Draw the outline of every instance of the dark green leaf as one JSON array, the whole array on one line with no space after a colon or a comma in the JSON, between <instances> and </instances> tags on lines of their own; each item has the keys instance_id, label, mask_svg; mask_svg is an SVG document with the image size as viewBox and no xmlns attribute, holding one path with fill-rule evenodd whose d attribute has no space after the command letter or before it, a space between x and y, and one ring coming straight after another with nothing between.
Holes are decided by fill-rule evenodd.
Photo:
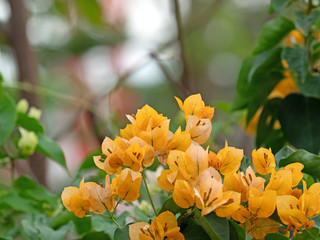
<instances>
[{"instance_id":1,"label":"dark green leaf","mask_svg":"<svg viewBox=\"0 0 320 240\"><path fill-rule=\"evenodd\" d=\"M234 111L243 109L247 107L248 102L250 102L251 98L251 96L247 94L250 89L249 88L249 83L248 78L249 80L249 74L255 61L256 57L250 57L246 59L245 59L242 65L238 78L236 87L237 91L235 99L233 102L232 109Z\"/></svg>"},{"instance_id":2,"label":"dark green leaf","mask_svg":"<svg viewBox=\"0 0 320 240\"><path fill-rule=\"evenodd\" d=\"M302 94L308 97L320 98L320 78L319 74L315 75L308 74L305 82L299 82L299 88Z\"/></svg>"},{"instance_id":3,"label":"dark green leaf","mask_svg":"<svg viewBox=\"0 0 320 240\"><path fill-rule=\"evenodd\" d=\"M281 48L276 48L274 50L262 53L257 56L248 58L243 64L242 68L240 72L237 84L237 92L236 97L233 104L233 110L239 110L247 107L253 100L255 98L259 100L259 104L265 100L265 94L262 90L268 91L270 92L276 83L279 79L280 75L277 73L282 69L281 62ZM271 79L274 74L276 78L275 80ZM263 93L263 97L260 97L261 92ZM251 111L250 116L255 112ZM266 86L269 89L265 89ZM256 110L256 104L255 107Z\"/></svg>"},{"instance_id":4,"label":"dark green leaf","mask_svg":"<svg viewBox=\"0 0 320 240\"><path fill-rule=\"evenodd\" d=\"M320 146L320 110L320 100L313 98L309 98L299 94L291 94L286 97L282 102L279 113L279 118L283 132L285 137L291 144L297 148L301 148L316 154L318 153Z\"/></svg>"},{"instance_id":5,"label":"dark green leaf","mask_svg":"<svg viewBox=\"0 0 320 240\"><path fill-rule=\"evenodd\" d=\"M129 225L125 225L124 227L118 228L115 232L114 236L114 240L127 240L127 239L129 240L130 239L129 234Z\"/></svg>"},{"instance_id":6,"label":"dark green leaf","mask_svg":"<svg viewBox=\"0 0 320 240\"><path fill-rule=\"evenodd\" d=\"M297 82L301 82L304 83L307 77L308 71L308 50L307 48L297 47L293 47L291 48L284 48L282 52L282 58L286 60L291 70L298 73L300 77L301 80Z\"/></svg>"},{"instance_id":7,"label":"dark green leaf","mask_svg":"<svg viewBox=\"0 0 320 240\"><path fill-rule=\"evenodd\" d=\"M5 94L3 97L2 101L0 103L0 145L8 138L14 129L15 125L16 117L17 113L16 112L16 107L13 101L9 96Z\"/></svg>"},{"instance_id":8,"label":"dark green leaf","mask_svg":"<svg viewBox=\"0 0 320 240\"><path fill-rule=\"evenodd\" d=\"M303 10L298 8L295 12L294 14L295 18L295 21L296 29L301 30L299 29L303 30L304 35L308 35L309 31L310 28L312 24L319 20L320 16L320 10L318 9L313 9L310 14L306 15Z\"/></svg>"},{"instance_id":9,"label":"dark green leaf","mask_svg":"<svg viewBox=\"0 0 320 240\"><path fill-rule=\"evenodd\" d=\"M265 73L259 78L264 79L259 86L256 91L255 91L253 96L254 96L249 105L247 119L247 123L249 123L252 118L260 107L266 102L269 95L279 82L283 79L283 75L282 72L278 71L274 72L270 70L265 78Z\"/></svg>"},{"instance_id":10,"label":"dark green leaf","mask_svg":"<svg viewBox=\"0 0 320 240\"><path fill-rule=\"evenodd\" d=\"M311 240L320 239L318 238L319 234L319 229L314 227L315 228L309 229L305 229L301 234L297 234L296 237L293 238L293 240Z\"/></svg>"},{"instance_id":11,"label":"dark green leaf","mask_svg":"<svg viewBox=\"0 0 320 240\"><path fill-rule=\"evenodd\" d=\"M198 223L205 231L212 240L229 240L229 224L227 219L218 217L214 212L204 216L201 216L201 212L197 209L195 211L195 219Z\"/></svg>"},{"instance_id":12,"label":"dark green leaf","mask_svg":"<svg viewBox=\"0 0 320 240\"><path fill-rule=\"evenodd\" d=\"M183 230L183 232L182 232L186 240L210 240L210 238L206 233L202 227L199 225L193 224L191 225L190 225Z\"/></svg>"},{"instance_id":13,"label":"dark green leaf","mask_svg":"<svg viewBox=\"0 0 320 240\"><path fill-rule=\"evenodd\" d=\"M294 25L291 21L286 18L279 16L278 16L269 21L263 26L258 38L257 43L253 51L253 54L256 55L273 47L277 45L290 31L294 29Z\"/></svg>"},{"instance_id":14,"label":"dark green leaf","mask_svg":"<svg viewBox=\"0 0 320 240\"><path fill-rule=\"evenodd\" d=\"M281 105L281 101L283 101L279 98L273 98L266 102L260 116L257 128L257 132L256 143L257 147L259 147L263 145L266 147L270 147L272 148L273 143L275 143L278 141L273 141L277 139L280 137L281 139L281 134L279 135L277 130L274 129L275 122L277 121L278 117L278 113ZM274 150L273 148L274 152L277 152Z\"/></svg>"},{"instance_id":15,"label":"dark green leaf","mask_svg":"<svg viewBox=\"0 0 320 240\"><path fill-rule=\"evenodd\" d=\"M35 150L41 153L50 158L59 164L67 170L66 164L65 160L64 155L60 147L56 142L45 136L41 134L37 134L38 138L38 144Z\"/></svg>"},{"instance_id":16,"label":"dark green leaf","mask_svg":"<svg viewBox=\"0 0 320 240\"><path fill-rule=\"evenodd\" d=\"M242 227L238 224L232 220L229 220L230 237L230 239L235 240L246 240L246 233L243 227Z\"/></svg>"},{"instance_id":17,"label":"dark green leaf","mask_svg":"<svg viewBox=\"0 0 320 240\"><path fill-rule=\"evenodd\" d=\"M82 237L83 240L111 240L110 236L107 234L103 232L92 232L87 234Z\"/></svg>"},{"instance_id":18,"label":"dark green leaf","mask_svg":"<svg viewBox=\"0 0 320 240\"><path fill-rule=\"evenodd\" d=\"M168 199L164 202L164 203L159 213L159 214L165 211L169 211L173 213L174 214L180 213L181 212L186 211L186 209L179 207L174 201L172 197Z\"/></svg>"},{"instance_id":19,"label":"dark green leaf","mask_svg":"<svg viewBox=\"0 0 320 240\"><path fill-rule=\"evenodd\" d=\"M288 238L282 234L276 233L270 233L266 235L265 240L276 240L274 239L279 240L289 240L289 238Z\"/></svg>"},{"instance_id":20,"label":"dark green leaf","mask_svg":"<svg viewBox=\"0 0 320 240\"><path fill-rule=\"evenodd\" d=\"M292 1L293 3L293 0L271 0L271 5L274 9L276 12L280 14Z\"/></svg>"},{"instance_id":21,"label":"dark green leaf","mask_svg":"<svg viewBox=\"0 0 320 240\"><path fill-rule=\"evenodd\" d=\"M291 147L287 146L284 147L279 151L275 154L275 160L277 164L277 166L279 165L279 161L283 159L288 157L289 156L293 153L295 152Z\"/></svg>"},{"instance_id":22,"label":"dark green leaf","mask_svg":"<svg viewBox=\"0 0 320 240\"><path fill-rule=\"evenodd\" d=\"M27 130L32 131L36 133L39 133L44 134L44 129L42 125L41 125L37 119L30 117L27 114L19 113L18 112L16 124L19 126L20 126Z\"/></svg>"},{"instance_id":23,"label":"dark green leaf","mask_svg":"<svg viewBox=\"0 0 320 240\"><path fill-rule=\"evenodd\" d=\"M291 163L298 162L303 163L304 167L302 171L316 178L320 178L320 157L317 155L308 152L304 150L300 149L293 153L287 157L280 160L279 163L279 167L283 167Z\"/></svg>"}]
</instances>

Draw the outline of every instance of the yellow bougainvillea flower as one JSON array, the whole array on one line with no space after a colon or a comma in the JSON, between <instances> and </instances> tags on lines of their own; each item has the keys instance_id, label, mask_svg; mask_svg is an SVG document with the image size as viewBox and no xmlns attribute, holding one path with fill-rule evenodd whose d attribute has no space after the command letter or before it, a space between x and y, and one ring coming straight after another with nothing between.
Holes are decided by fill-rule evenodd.
<instances>
[{"instance_id":1,"label":"yellow bougainvillea flower","mask_svg":"<svg viewBox=\"0 0 320 240\"><path fill-rule=\"evenodd\" d=\"M105 186L104 188L98 184L92 183L88 190L90 191L89 202L90 200L91 209L90 211L95 213L98 214L103 214L107 209L112 212L114 211L115 203L115 194L112 193L110 183L110 179L109 175L106 175L105 180Z\"/></svg>"},{"instance_id":2,"label":"yellow bougainvillea flower","mask_svg":"<svg viewBox=\"0 0 320 240\"><path fill-rule=\"evenodd\" d=\"M179 150L171 150L168 156L168 160L167 160L169 168L174 175L175 175L177 179L181 179L186 180L190 179L192 175L194 175L193 161L190 156L186 154L186 153Z\"/></svg>"},{"instance_id":3,"label":"yellow bougainvillea flower","mask_svg":"<svg viewBox=\"0 0 320 240\"><path fill-rule=\"evenodd\" d=\"M200 144L202 144L206 142L209 138L211 133L212 127L211 121L208 119L200 119L196 116L189 116L187 121L186 130L187 131L189 132L192 140Z\"/></svg>"},{"instance_id":4,"label":"yellow bougainvillea flower","mask_svg":"<svg viewBox=\"0 0 320 240\"><path fill-rule=\"evenodd\" d=\"M169 124L170 120L165 117L161 114L158 114L154 109L147 105L146 105L138 111L136 116L132 115L128 117L132 124L128 124L125 129L120 130L120 135L124 138L128 140L136 136L142 139L148 144L152 146L157 150L161 151L166 146L169 129Z\"/></svg>"},{"instance_id":5,"label":"yellow bougainvillea flower","mask_svg":"<svg viewBox=\"0 0 320 240\"><path fill-rule=\"evenodd\" d=\"M185 114L185 119L187 122L190 115L195 116L196 116L200 119L207 119L211 120L214 114L214 108L209 107L205 105L200 94L194 94L196 95L192 95L185 99L185 100L182 104L182 102L179 98L175 97L181 109Z\"/></svg>"},{"instance_id":6,"label":"yellow bougainvillea flower","mask_svg":"<svg viewBox=\"0 0 320 240\"><path fill-rule=\"evenodd\" d=\"M239 206L241 207L237 210L231 215L232 219L241 223L245 223L247 219L248 219L253 215L242 205Z\"/></svg>"},{"instance_id":7,"label":"yellow bougainvillea flower","mask_svg":"<svg viewBox=\"0 0 320 240\"><path fill-rule=\"evenodd\" d=\"M135 142L143 149L145 150L145 152L144 157L142 161L142 165L145 167L148 167L152 165L154 161L155 151L153 147L145 142L145 141L140 138L135 136L129 140L129 144L131 144Z\"/></svg>"},{"instance_id":8,"label":"yellow bougainvillea flower","mask_svg":"<svg viewBox=\"0 0 320 240\"><path fill-rule=\"evenodd\" d=\"M230 197L227 202L218 207L215 211L218 217L229 217L233 214L240 208L241 198L241 194L237 192L233 192L232 190L231 194L227 192L224 192L225 195L230 196Z\"/></svg>"},{"instance_id":9,"label":"yellow bougainvillea flower","mask_svg":"<svg viewBox=\"0 0 320 240\"><path fill-rule=\"evenodd\" d=\"M157 179L157 184L158 182L159 187L166 191L170 191L174 189L173 181L169 181L170 178L167 176L170 175L172 173L171 170L167 169L166 170L162 170L161 174L160 175Z\"/></svg>"},{"instance_id":10,"label":"yellow bougainvillea flower","mask_svg":"<svg viewBox=\"0 0 320 240\"><path fill-rule=\"evenodd\" d=\"M63 191L61 197L63 204L67 209L68 211L72 211L77 217L82 218L86 215L84 214L89 211L90 207L90 201L87 199L83 197L83 190L82 190L84 182L83 178L80 184L80 188L72 187L65 187Z\"/></svg>"},{"instance_id":11,"label":"yellow bougainvillea flower","mask_svg":"<svg viewBox=\"0 0 320 240\"><path fill-rule=\"evenodd\" d=\"M254 219L251 221L247 221L246 228L246 232L252 236L253 238L254 239L261 240L265 239L265 236L269 233L278 233L280 229L280 223L277 222L269 218L257 218L259 219Z\"/></svg>"},{"instance_id":12,"label":"yellow bougainvillea flower","mask_svg":"<svg viewBox=\"0 0 320 240\"><path fill-rule=\"evenodd\" d=\"M271 175L270 180L268 184L265 189L268 190L274 190L277 192L277 196L282 195L289 195L291 194L292 186L292 174L291 170L281 170L277 171L274 171Z\"/></svg>"},{"instance_id":13,"label":"yellow bougainvillea flower","mask_svg":"<svg viewBox=\"0 0 320 240\"><path fill-rule=\"evenodd\" d=\"M195 176L199 175L202 172L207 169L208 169L208 148L207 150L203 149L203 147L197 144L192 143L185 153L192 158L193 166Z\"/></svg>"},{"instance_id":14,"label":"yellow bougainvillea flower","mask_svg":"<svg viewBox=\"0 0 320 240\"><path fill-rule=\"evenodd\" d=\"M253 150L252 155L252 159L253 165L255 169L258 173L262 175L266 175L274 170L276 165L274 156L271 151L271 149L260 148L257 150Z\"/></svg>"},{"instance_id":15,"label":"yellow bougainvillea flower","mask_svg":"<svg viewBox=\"0 0 320 240\"><path fill-rule=\"evenodd\" d=\"M173 194L173 199L177 205L183 208L188 208L194 205L194 195L193 190L189 183L187 181L183 180L176 180L174 187Z\"/></svg>"},{"instance_id":16,"label":"yellow bougainvillea flower","mask_svg":"<svg viewBox=\"0 0 320 240\"><path fill-rule=\"evenodd\" d=\"M276 191L272 190L268 190L261 192L256 188L252 187L249 190L249 197L248 204L250 212L260 218L267 218L272 215L276 207L277 198Z\"/></svg>"},{"instance_id":17,"label":"yellow bougainvillea flower","mask_svg":"<svg viewBox=\"0 0 320 240\"><path fill-rule=\"evenodd\" d=\"M185 239L183 235L180 231L180 227L178 227L177 221L173 213L169 212L170 211L166 211L162 213L157 217L155 217L151 224L143 222L139 222L129 225L129 234L130 240L162 240L166 239L171 240L183 240Z\"/></svg>"},{"instance_id":18,"label":"yellow bougainvillea flower","mask_svg":"<svg viewBox=\"0 0 320 240\"><path fill-rule=\"evenodd\" d=\"M244 197L243 195L241 196L245 198L243 199L241 200L243 201L247 201L249 197L249 189L250 187L254 187L258 189L260 192L264 191L264 187L265 179L261 177L256 177L256 175L250 165L246 170L246 172L245 174L241 172L240 173L241 180L243 185L246 190L245 191L246 195Z\"/></svg>"},{"instance_id":19,"label":"yellow bougainvillea flower","mask_svg":"<svg viewBox=\"0 0 320 240\"><path fill-rule=\"evenodd\" d=\"M94 182L90 182L84 183L84 178L80 183L80 188L72 187L66 187L62 193L61 197L64 205L68 210L73 212L76 216L81 218L85 216L85 212L91 212L99 214L103 213L108 209L109 211L113 211L115 205L114 196L111 191L110 184L109 176L107 174L105 188L102 187Z\"/></svg>"},{"instance_id":20,"label":"yellow bougainvillea flower","mask_svg":"<svg viewBox=\"0 0 320 240\"><path fill-rule=\"evenodd\" d=\"M310 194L317 195L315 196L320 196L320 183L315 183L313 184L312 184L308 190L308 193ZM320 198L318 197L318 202L317 204L318 208L316 214L316 215L320 214Z\"/></svg>"},{"instance_id":21,"label":"yellow bougainvillea flower","mask_svg":"<svg viewBox=\"0 0 320 240\"><path fill-rule=\"evenodd\" d=\"M213 211L218 207L228 202L228 201L232 195L232 191L224 192L222 190L223 186L220 175L214 168L210 167L205 171L203 171L195 181L194 184L195 185L194 189L195 201L198 208L202 210L200 214L204 215L208 214Z\"/></svg>"},{"instance_id":22,"label":"yellow bougainvillea flower","mask_svg":"<svg viewBox=\"0 0 320 240\"><path fill-rule=\"evenodd\" d=\"M229 174L225 175L223 183L223 191L233 191L237 192L241 194L241 201L243 202L247 201L247 189L243 184L241 178L240 172L238 173Z\"/></svg>"},{"instance_id":23,"label":"yellow bougainvillea flower","mask_svg":"<svg viewBox=\"0 0 320 240\"><path fill-rule=\"evenodd\" d=\"M226 140L225 145L225 147L218 152L216 156L214 156L214 153L211 153L210 159L211 165L215 168L220 171L220 173L224 175L228 174L232 174L236 172L240 167L241 161L243 157L243 150L241 149L237 149L233 147L228 147L228 144Z\"/></svg>"},{"instance_id":24,"label":"yellow bougainvillea flower","mask_svg":"<svg viewBox=\"0 0 320 240\"><path fill-rule=\"evenodd\" d=\"M142 162L144 158L145 152L149 151L148 150L148 147L146 146L142 149L138 143L137 142L133 142L130 146L130 147L125 150L125 156L124 160L126 165L132 169L134 171L141 171L142 169Z\"/></svg>"},{"instance_id":25,"label":"yellow bougainvillea flower","mask_svg":"<svg viewBox=\"0 0 320 240\"><path fill-rule=\"evenodd\" d=\"M285 166L284 170L290 170L292 173L292 187L293 187L297 186L303 177L303 173L301 172L304 167L304 165L300 163L296 162L297 163L292 163Z\"/></svg>"},{"instance_id":26,"label":"yellow bougainvillea flower","mask_svg":"<svg viewBox=\"0 0 320 240\"><path fill-rule=\"evenodd\" d=\"M137 200L140 195L139 192L142 180L142 176L139 172L135 172L127 168L122 170L120 174L116 174L116 177L112 179L111 186L112 192L117 195L119 200L125 200L129 202L133 202L133 201Z\"/></svg>"},{"instance_id":27,"label":"yellow bougainvillea flower","mask_svg":"<svg viewBox=\"0 0 320 240\"><path fill-rule=\"evenodd\" d=\"M308 221L304 211L301 208L300 204L298 199L293 196L289 195L283 195L277 197L277 211L280 218L283 223L289 227L287 228L293 231L294 231L294 235L295 237L297 231L302 227L308 228L312 228L314 221Z\"/></svg>"}]
</instances>

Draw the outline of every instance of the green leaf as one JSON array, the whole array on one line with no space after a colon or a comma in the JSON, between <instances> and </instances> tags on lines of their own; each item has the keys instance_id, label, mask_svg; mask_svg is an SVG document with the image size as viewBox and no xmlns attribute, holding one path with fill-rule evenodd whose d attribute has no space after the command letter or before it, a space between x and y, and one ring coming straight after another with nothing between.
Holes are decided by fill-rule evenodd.
<instances>
[{"instance_id":1,"label":"green leaf","mask_svg":"<svg viewBox=\"0 0 320 240\"><path fill-rule=\"evenodd\" d=\"M283 167L291 163L298 162L302 163L304 166L302 172L306 173L316 178L320 178L320 157L307 151L300 149L293 153L287 157L280 160L279 163L279 167Z\"/></svg>"},{"instance_id":2,"label":"green leaf","mask_svg":"<svg viewBox=\"0 0 320 240\"><path fill-rule=\"evenodd\" d=\"M249 166L253 166L252 164L252 160L249 158L244 156L241 162L240 168L238 169L242 172L245 172L246 170Z\"/></svg>"},{"instance_id":3,"label":"green leaf","mask_svg":"<svg viewBox=\"0 0 320 240\"><path fill-rule=\"evenodd\" d=\"M237 84L237 92L236 97L233 104L233 110L239 110L248 107L255 97L259 103L253 107L250 113L250 116L256 112L257 106L265 101L266 92L271 92L274 86L279 80L280 76L278 73L282 69L281 60L281 48L277 48L273 50L261 53L257 56L248 58L243 64L239 76ZM258 96L263 92L263 96ZM273 79L274 76L277 79ZM265 89L266 86L269 89ZM251 119L247 119L248 121Z\"/></svg>"},{"instance_id":4,"label":"green leaf","mask_svg":"<svg viewBox=\"0 0 320 240\"><path fill-rule=\"evenodd\" d=\"M150 218L145 212L141 211L139 207L138 206L134 206L134 214L136 218L137 218L139 222L148 222Z\"/></svg>"},{"instance_id":5,"label":"green leaf","mask_svg":"<svg viewBox=\"0 0 320 240\"><path fill-rule=\"evenodd\" d=\"M253 51L253 54L256 55L273 47L277 45L290 31L294 29L294 24L289 19L279 16L274 18L269 21L263 26L258 38L257 43Z\"/></svg>"},{"instance_id":6,"label":"green leaf","mask_svg":"<svg viewBox=\"0 0 320 240\"><path fill-rule=\"evenodd\" d=\"M296 237L293 238L293 240L312 240L319 239L319 229L314 227L315 228L309 229L305 229L301 234L297 234Z\"/></svg>"},{"instance_id":7,"label":"green leaf","mask_svg":"<svg viewBox=\"0 0 320 240\"><path fill-rule=\"evenodd\" d=\"M270 233L265 236L265 240L276 240L274 239L279 240L288 240L290 239L285 236L281 234L277 233Z\"/></svg>"},{"instance_id":8,"label":"green leaf","mask_svg":"<svg viewBox=\"0 0 320 240\"><path fill-rule=\"evenodd\" d=\"M229 220L230 237L230 239L235 240L246 240L246 233L243 227L242 227L238 224L232 220Z\"/></svg>"},{"instance_id":9,"label":"green leaf","mask_svg":"<svg viewBox=\"0 0 320 240\"><path fill-rule=\"evenodd\" d=\"M320 111L319 113L320 105L320 100L313 98L309 98L299 94L291 94L286 97L282 102L279 113L279 118L283 132L285 137L291 144L297 148L301 148L313 153L318 154L320 147Z\"/></svg>"},{"instance_id":10,"label":"green leaf","mask_svg":"<svg viewBox=\"0 0 320 240\"><path fill-rule=\"evenodd\" d=\"M124 227L118 228L115 232L114 236L114 240L121 240L130 239L129 234L129 225L125 225Z\"/></svg>"},{"instance_id":11,"label":"green leaf","mask_svg":"<svg viewBox=\"0 0 320 240\"><path fill-rule=\"evenodd\" d=\"M34 131L32 132L44 134L44 129L42 125L41 125L37 119L30 117L27 114L19 113L18 112L16 124L19 126L20 126L29 131Z\"/></svg>"},{"instance_id":12,"label":"green leaf","mask_svg":"<svg viewBox=\"0 0 320 240\"><path fill-rule=\"evenodd\" d=\"M320 10L318 9L313 9L310 14L306 15L303 10L298 8L294 13L296 29L298 30L302 29L305 36L309 34L309 30L312 24L319 20L320 16Z\"/></svg>"},{"instance_id":13,"label":"green leaf","mask_svg":"<svg viewBox=\"0 0 320 240\"><path fill-rule=\"evenodd\" d=\"M186 240L210 240L210 238L206 233L202 227L200 225L192 224L185 228L182 233L184 236Z\"/></svg>"},{"instance_id":14,"label":"green leaf","mask_svg":"<svg viewBox=\"0 0 320 240\"><path fill-rule=\"evenodd\" d=\"M271 0L271 5L276 12L280 14L291 2L294 2L291 0Z\"/></svg>"},{"instance_id":15,"label":"green leaf","mask_svg":"<svg viewBox=\"0 0 320 240\"><path fill-rule=\"evenodd\" d=\"M291 147L287 146L284 147L279 151L275 154L275 160L277 164L277 166L279 165L279 161L283 159L288 157L289 156L293 153L295 152Z\"/></svg>"},{"instance_id":16,"label":"green leaf","mask_svg":"<svg viewBox=\"0 0 320 240\"><path fill-rule=\"evenodd\" d=\"M276 152L283 146L284 142L283 133L279 130L274 129L274 126L278 118L278 115L282 100L279 98L274 98L272 99L271 99L265 104L260 116L257 128L256 146L259 147L263 145L263 146L267 148L271 147L274 152Z\"/></svg>"},{"instance_id":17,"label":"green leaf","mask_svg":"<svg viewBox=\"0 0 320 240\"><path fill-rule=\"evenodd\" d=\"M182 208L177 205L174 201L172 197L168 199L164 202L164 203L159 213L159 214L165 211L169 211L173 213L174 214L175 214L188 210L183 208Z\"/></svg>"},{"instance_id":18,"label":"green leaf","mask_svg":"<svg viewBox=\"0 0 320 240\"><path fill-rule=\"evenodd\" d=\"M3 207L8 207L15 210L20 212L31 213L35 213L39 212L40 209L36 209L35 206L34 201L28 199L22 198L24 197L19 196L19 194L15 192L11 192L3 196L1 196L0 201L0 208Z\"/></svg>"},{"instance_id":19,"label":"green leaf","mask_svg":"<svg viewBox=\"0 0 320 240\"><path fill-rule=\"evenodd\" d=\"M289 66L289 69L299 74L300 78L298 82L300 82L304 83L306 80L308 72L308 50L307 48L297 47L293 47L291 48L283 48L282 54L282 58L286 60Z\"/></svg>"},{"instance_id":20,"label":"green leaf","mask_svg":"<svg viewBox=\"0 0 320 240\"><path fill-rule=\"evenodd\" d=\"M248 108L247 123L249 123L252 118L260 107L265 104L269 95L279 82L283 79L283 75L282 72L278 71L270 71L265 78L265 72L263 76L260 76L263 80L257 89L254 93L254 96L250 103Z\"/></svg>"},{"instance_id":21,"label":"green leaf","mask_svg":"<svg viewBox=\"0 0 320 240\"><path fill-rule=\"evenodd\" d=\"M107 234L103 232L92 232L87 234L82 237L83 240L111 240L110 236Z\"/></svg>"},{"instance_id":22,"label":"green leaf","mask_svg":"<svg viewBox=\"0 0 320 240\"><path fill-rule=\"evenodd\" d=\"M237 91L235 99L233 102L232 109L234 111L243 109L247 107L248 102L250 102L251 98L251 96L247 94L250 89L249 88L249 81L248 83L249 75L251 69L254 64L256 57L250 57L246 59L245 59L242 65L238 78L236 87Z\"/></svg>"},{"instance_id":23,"label":"green leaf","mask_svg":"<svg viewBox=\"0 0 320 240\"><path fill-rule=\"evenodd\" d=\"M86 1L88 0L77 0L76 2L79 13L84 17L90 22L94 24L101 24L102 22L102 16L101 7L96 0Z\"/></svg>"},{"instance_id":24,"label":"green leaf","mask_svg":"<svg viewBox=\"0 0 320 240\"><path fill-rule=\"evenodd\" d=\"M306 79L305 82L298 82L299 88L302 94L308 97L320 98L320 76L319 74L315 75L308 74Z\"/></svg>"},{"instance_id":25,"label":"green leaf","mask_svg":"<svg viewBox=\"0 0 320 240\"><path fill-rule=\"evenodd\" d=\"M202 226L202 227L208 235L212 240L229 240L229 224L227 219L218 217L214 212L204 216L201 216L201 212L197 209L195 209L195 217L198 224Z\"/></svg>"},{"instance_id":26,"label":"green leaf","mask_svg":"<svg viewBox=\"0 0 320 240\"><path fill-rule=\"evenodd\" d=\"M24 176L20 176L17 180L16 179L13 185L17 189L21 196L25 197L26 198L31 199L36 202L46 202L50 204L54 207L57 207L58 200L56 196L53 194L49 192L42 186L37 186L35 182L32 180Z\"/></svg>"},{"instance_id":27,"label":"green leaf","mask_svg":"<svg viewBox=\"0 0 320 240\"><path fill-rule=\"evenodd\" d=\"M78 172L84 170L89 169L97 167L96 166L93 160L93 156L97 156L102 154L101 149L98 149L94 151L87 156L83 161L81 165L78 170Z\"/></svg>"},{"instance_id":28,"label":"green leaf","mask_svg":"<svg viewBox=\"0 0 320 240\"><path fill-rule=\"evenodd\" d=\"M2 101L3 97L3 85L2 87L3 78L0 72L0 103Z\"/></svg>"},{"instance_id":29,"label":"green leaf","mask_svg":"<svg viewBox=\"0 0 320 240\"><path fill-rule=\"evenodd\" d=\"M5 94L3 97L2 101L0 103L0 145L10 136L14 129L16 120L16 115L17 115L16 111L16 107L13 101L9 96Z\"/></svg>"},{"instance_id":30,"label":"green leaf","mask_svg":"<svg viewBox=\"0 0 320 240\"><path fill-rule=\"evenodd\" d=\"M59 164L64 168L67 170L66 164L65 160L64 155L60 147L56 142L45 136L41 134L37 134L38 138L38 144L35 150L41 153L50 158Z\"/></svg>"}]
</instances>

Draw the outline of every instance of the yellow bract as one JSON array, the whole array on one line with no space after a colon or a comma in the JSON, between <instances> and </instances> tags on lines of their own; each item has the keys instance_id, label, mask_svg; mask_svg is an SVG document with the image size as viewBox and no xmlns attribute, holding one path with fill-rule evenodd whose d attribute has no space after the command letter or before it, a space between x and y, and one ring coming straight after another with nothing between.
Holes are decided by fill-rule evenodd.
<instances>
[{"instance_id":1,"label":"yellow bract","mask_svg":"<svg viewBox=\"0 0 320 240\"><path fill-rule=\"evenodd\" d=\"M130 240L162 240L166 239L171 240L183 240L185 239L183 235L180 231L180 227L178 227L177 221L174 215L170 211L165 211L158 216L154 218L151 224L144 222L139 222L129 225L129 234Z\"/></svg>"},{"instance_id":2,"label":"yellow bract","mask_svg":"<svg viewBox=\"0 0 320 240\"><path fill-rule=\"evenodd\" d=\"M253 150L252 155L252 159L253 165L255 169L259 174L264 175L265 175L272 172L275 168L276 164L275 163L275 159L271 151L271 149L260 148L257 150Z\"/></svg>"}]
</instances>

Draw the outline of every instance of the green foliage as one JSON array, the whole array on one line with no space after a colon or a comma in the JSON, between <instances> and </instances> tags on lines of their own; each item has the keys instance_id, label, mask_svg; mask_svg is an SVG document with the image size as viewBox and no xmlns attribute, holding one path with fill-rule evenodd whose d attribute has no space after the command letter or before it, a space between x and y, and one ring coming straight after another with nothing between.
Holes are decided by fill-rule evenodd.
<instances>
[{"instance_id":1,"label":"green foliage","mask_svg":"<svg viewBox=\"0 0 320 240\"><path fill-rule=\"evenodd\" d=\"M275 153L287 142L298 148L302 148L314 153L318 153L320 146L320 129L315 122L319 122L318 114L320 94L320 76L314 66L319 58L319 43L315 36L315 32L319 30L320 11L317 4L303 0L298 4L292 4L295 0L271 0L270 8L277 12L277 15L267 22L263 26L252 54L243 63L237 82L237 91L233 106L233 110L247 109L247 124L256 119L255 114L259 119L257 126L256 146L271 147ZM283 11L287 8L293 9L294 14L286 16L290 11ZM288 95L298 91L302 95ZM285 99L270 99L278 97ZM298 89L294 88L296 83ZM257 113L258 109L262 110Z\"/></svg>"},{"instance_id":2,"label":"green foliage","mask_svg":"<svg viewBox=\"0 0 320 240\"><path fill-rule=\"evenodd\" d=\"M8 138L13 131L15 126L16 116L17 115L15 105L13 101L9 96L5 94L3 97L2 101L0 101L0 145Z\"/></svg>"},{"instance_id":3,"label":"green foliage","mask_svg":"<svg viewBox=\"0 0 320 240\"><path fill-rule=\"evenodd\" d=\"M269 21L263 26L259 36L255 47L253 51L254 55L258 54L270 49L271 48L278 44L290 31L294 29L294 25L293 22L288 19L284 17L278 16Z\"/></svg>"},{"instance_id":4,"label":"green foliage","mask_svg":"<svg viewBox=\"0 0 320 240\"><path fill-rule=\"evenodd\" d=\"M320 146L320 124L319 126L320 118L320 112L315 110L320 108L320 100L313 98L309 98L299 94L290 94L283 100L279 110L279 118L285 138L294 146L297 148L301 148L316 154L319 152Z\"/></svg>"},{"instance_id":5,"label":"green foliage","mask_svg":"<svg viewBox=\"0 0 320 240\"><path fill-rule=\"evenodd\" d=\"M56 142L45 136L41 134L38 134L38 144L36 150L41 153L50 158L59 164L67 170L64 155L60 147Z\"/></svg>"},{"instance_id":6,"label":"green foliage","mask_svg":"<svg viewBox=\"0 0 320 240\"><path fill-rule=\"evenodd\" d=\"M206 233L204 230L200 225L199 225L194 224L190 225L183 230L183 234L186 240L210 240L210 238Z\"/></svg>"},{"instance_id":7,"label":"green foliage","mask_svg":"<svg viewBox=\"0 0 320 240\"><path fill-rule=\"evenodd\" d=\"M270 233L266 235L265 240L275 240L273 239L282 240L286 240L290 239L285 236L281 234L277 233Z\"/></svg>"},{"instance_id":8,"label":"green foliage","mask_svg":"<svg viewBox=\"0 0 320 240\"><path fill-rule=\"evenodd\" d=\"M169 211L173 213L174 214L175 214L185 211L186 209L179 207L174 201L172 197L168 199L163 203L161 210L160 209L160 213L161 213L165 211Z\"/></svg>"}]
</instances>

